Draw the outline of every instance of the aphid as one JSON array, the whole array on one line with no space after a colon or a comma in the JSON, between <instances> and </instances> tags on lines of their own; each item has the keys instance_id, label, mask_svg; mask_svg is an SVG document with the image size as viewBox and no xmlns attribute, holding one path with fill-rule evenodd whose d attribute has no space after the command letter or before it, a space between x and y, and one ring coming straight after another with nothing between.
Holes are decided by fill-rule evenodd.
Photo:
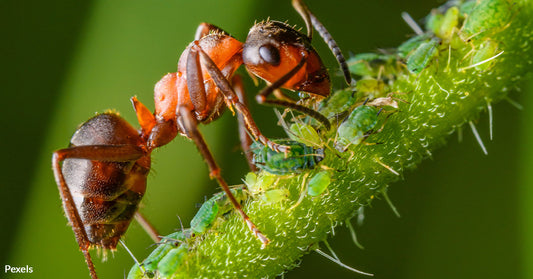
<instances>
[{"instance_id":1,"label":"aphid","mask_svg":"<svg viewBox=\"0 0 533 279\"><path fill-rule=\"evenodd\" d=\"M289 196L290 194L288 189L282 188L284 189L273 189L265 191L261 197L261 200L268 204L271 204L280 202L286 200Z\"/></svg>"},{"instance_id":2,"label":"aphid","mask_svg":"<svg viewBox=\"0 0 533 279\"><path fill-rule=\"evenodd\" d=\"M209 168L210 177L215 178L252 233L265 245L269 243L268 238L254 225L233 196L215 160L198 128L199 123L206 124L217 119L225 107L236 110L241 117L240 126L241 134L248 132L257 140L277 152L287 151L287 147L273 142L262 134L255 123L244 100L240 78L234 75L238 67L244 64L249 72L267 81L270 85L263 89L255 98L259 103L283 106L305 113L319 120L327 129L331 125L327 119L315 111L299 104L280 99L272 100L267 98L278 88L306 92L315 97L328 97L331 89L329 74L311 43L313 27L327 43L341 66L346 82L350 83L351 79L345 60L336 43L324 27L301 0L293 0L293 6L304 19L307 27L307 35L302 34L285 23L269 20L255 24L251 29L245 42L241 43L214 25L203 23L198 27L194 40L181 55L177 67L177 72L165 75L154 88L155 110L153 114L143 105L134 98L134 104L142 131L137 131L116 114L101 114L87 121L75 134L70 148L56 151L53 156L53 169L66 214L71 224L80 248L83 252L93 279L97 277L89 252L89 248L115 249L117 242L125 232L145 191L147 175L150 169L150 154L154 149L167 144L180 134L194 141ZM249 145L243 142L246 151Z\"/></svg>"},{"instance_id":3,"label":"aphid","mask_svg":"<svg viewBox=\"0 0 533 279\"><path fill-rule=\"evenodd\" d=\"M322 141L320 136L316 130L312 125L301 122L297 122L290 125L288 134L290 139L301 142L309 146L316 147L322 147Z\"/></svg>"},{"instance_id":4,"label":"aphid","mask_svg":"<svg viewBox=\"0 0 533 279\"><path fill-rule=\"evenodd\" d=\"M356 103L357 99L357 93L353 90L347 89L337 91L329 98L324 102L321 103L321 106L318 111L329 119L334 118L345 118L340 116L350 109Z\"/></svg>"},{"instance_id":5,"label":"aphid","mask_svg":"<svg viewBox=\"0 0 533 279\"><path fill-rule=\"evenodd\" d=\"M251 148L254 154L253 159L254 164L259 168L273 174L282 175L289 174L300 173L306 170L313 169L324 157L323 149L316 149L299 142L290 140L276 140L277 143L290 147L287 153L279 153L265 146L262 146L254 143Z\"/></svg>"},{"instance_id":6,"label":"aphid","mask_svg":"<svg viewBox=\"0 0 533 279\"><path fill-rule=\"evenodd\" d=\"M246 184L248 191L251 195L255 195L263 192L271 188L275 183L278 178L275 176L268 173L262 173L258 175L253 172L249 172L245 177L244 183Z\"/></svg>"},{"instance_id":7,"label":"aphid","mask_svg":"<svg viewBox=\"0 0 533 279\"><path fill-rule=\"evenodd\" d=\"M336 144L336 150L343 152L351 145L357 145L361 143L372 133L378 122L378 109L372 106L362 105L355 108L339 127L337 131Z\"/></svg>"},{"instance_id":8,"label":"aphid","mask_svg":"<svg viewBox=\"0 0 533 279\"><path fill-rule=\"evenodd\" d=\"M433 57L438 54L438 46L440 43L440 39L434 38L429 41L420 44L417 49L412 52L407 58L407 68L410 72L414 74L418 74L422 72L422 70L426 68L429 64Z\"/></svg>"},{"instance_id":9,"label":"aphid","mask_svg":"<svg viewBox=\"0 0 533 279\"><path fill-rule=\"evenodd\" d=\"M187 230L175 232L166 236L162 237L162 240L158 244L157 248L153 250L147 258L142 262L140 266L136 264L131 268L128 275L128 279L148 277L151 278L155 276L160 269L161 262L165 262L164 259L168 258L171 251L176 249L180 247L180 245L185 247L187 245L182 243L193 234L191 232L188 228Z\"/></svg>"},{"instance_id":10,"label":"aphid","mask_svg":"<svg viewBox=\"0 0 533 279\"><path fill-rule=\"evenodd\" d=\"M233 209L231 198L223 192L221 193L215 194L212 198L203 203L203 204L194 217L191 221L190 225L192 233L200 234L204 233L214 224L218 217L220 217L229 212ZM241 204L247 197L247 193L241 187L231 189L232 196L237 203Z\"/></svg>"},{"instance_id":11,"label":"aphid","mask_svg":"<svg viewBox=\"0 0 533 279\"><path fill-rule=\"evenodd\" d=\"M498 43L491 39L487 39L480 45L478 50L475 51L472 57L472 61L470 67L475 67L476 70L483 71L488 69L493 66L495 62L495 58L503 53L503 51L498 53Z\"/></svg>"},{"instance_id":12,"label":"aphid","mask_svg":"<svg viewBox=\"0 0 533 279\"><path fill-rule=\"evenodd\" d=\"M171 250L164 256L158 264L157 269L161 277L165 278L175 273L183 263L187 254L188 250L188 246L183 244L178 247Z\"/></svg>"},{"instance_id":13,"label":"aphid","mask_svg":"<svg viewBox=\"0 0 533 279\"><path fill-rule=\"evenodd\" d=\"M512 2L505 0L496 0L494 1L472 1L477 3L471 8L471 11L466 19L462 29L462 31L466 37L470 37L479 34L487 32L493 32L506 27L512 16Z\"/></svg>"},{"instance_id":14,"label":"aphid","mask_svg":"<svg viewBox=\"0 0 533 279\"><path fill-rule=\"evenodd\" d=\"M437 10L433 10L429 16L426 23L426 28L432 32L438 37L446 41L450 41L454 32L457 32L457 27L459 23L460 17L460 13L459 8L455 6L448 8L444 14L442 14Z\"/></svg>"},{"instance_id":15,"label":"aphid","mask_svg":"<svg viewBox=\"0 0 533 279\"><path fill-rule=\"evenodd\" d=\"M431 39L431 35L424 33L425 34L418 35L411 38L406 41L399 46L397 50L398 56L403 59L407 58L409 54L415 50L423 43L427 42Z\"/></svg>"},{"instance_id":16,"label":"aphid","mask_svg":"<svg viewBox=\"0 0 533 279\"><path fill-rule=\"evenodd\" d=\"M377 79L369 77L361 79L357 81L356 87L358 99L374 99L382 95L383 92L386 92L385 88L386 88L385 84L382 79Z\"/></svg>"},{"instance_id":17,"label":"aphid","mask_svg":"<svg viewBox=\"0 0 533 279\"><path fill-rule=\"evenodd\" d=\"M315 197L321 195L327 188L331 182L331 174L326 170L317 173L309 180L307 194L312 197Z\"/></svg>"},{"instance_id":18,"label":"aphid","mask_svg":"<svg viewBox=\"0 0 533 279\"><path fill-rule=\"evenodd\" d=\"M366 53L362 53L354 56L348 59L347 64L351 73L354 75L364 77L372 77L377 78L382 76L389 77L393 75L399 71L399 67L396 56L391 54Z\"/></svg>"}]
</instances>

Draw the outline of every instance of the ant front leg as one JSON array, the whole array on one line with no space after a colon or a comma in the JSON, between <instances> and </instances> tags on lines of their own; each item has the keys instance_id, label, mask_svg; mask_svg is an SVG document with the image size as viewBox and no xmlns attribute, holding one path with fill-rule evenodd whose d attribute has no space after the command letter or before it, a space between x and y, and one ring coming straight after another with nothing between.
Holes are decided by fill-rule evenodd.
<instances>
[{"instance_id":1,"label":"ant front leg","mask_svg":"<svg viewBox=\"0 0 533 279\"><path fill-rule=\"evenodd\" d=\"M202 22L198 27L196 31L194 39L197 40L199 40L205 36L211 33L211 32L215 32L227 34L224 30L212 24L204 22Z\"/></svg>"},{"instance_id":2,"label":"ant front leg","mask_svg":"<svg viewBox=\"0 0 533 279\"><path fill-rule=\"evenodd\" d=\"M246 122L242 114L238 114L238 119L239 133L241 144L244 154L246 158L251 171L255 173L258 169L253 162L253 153L250 148L250 147L253 142L251 138L248 133L246 126ZM244 104L247 108L248 105L245 94L244 87L242 83L242 80L239 75L235 75L232 79L233 88L238 97L240 102Z\"/></svg>"},{"instance_id":3,"label":"ant front leg","mask_svg":"<svg viewBox=\"0 0 533 279\"><path fill-rule=\"evenodd\" d=\"M225 98L226 102L235 107L237 111L244 119L247 128L254 138L271 149L280 152L287 152L289 147L275 143L270 140L261 133L252 116L248 108L244 103L240 102L238 97L231 85L221 71L206 53L201 48L198 44L198 41L195 41L194 45L191 47L187 63L187 83L191 100L196 99L192 96L205 94L205 90L203 80L201 77L201 65L200 67L198 52L203 60L202 66L204 66ZM196 111L198 109L195 102L193 102ZM189 66L191 67L191 71L189 71Z\"/></svg>"},{"instance_id":4,"label":"ant front leg","mask_svg":"<svg viewBox=\"0 0 533 279\"><path fill-rule=\"evenodd\" d=\"M257 237L262 243L263 248L271 241L264 235L263 235L243 210L240 204L232 194L228 185L220 174L221 171L207 145L203 137L197 128L197 122L190 109L185 106L180 106L178 109L178 123L188 137L194 141L207 164L210 171L210 177L215 178L222 189L224 191L234 207L241 216L248 227L255 237Z\"/></svg>"},{"instance_id":5,"label":"ant front leg","mask_svg":"<svg viewBox=\"0 0 533 279\"><path fill-rule=\"evenodd\" d=\"M302 58L298 64L290 71L273 83L269 85L259 92L256 98L257 102L261 104L268 104L280 106L290 108L301 112L314 118L323 124L327 131L330 129L331 125L328 119L324 116L318 112L314 110L298 104L293 103L288 101L276 99L276 100L267 99L274 91L278 89L292 77L305 65L306 61L306 54L304 54Z\"/></svg>"}]
</instances>

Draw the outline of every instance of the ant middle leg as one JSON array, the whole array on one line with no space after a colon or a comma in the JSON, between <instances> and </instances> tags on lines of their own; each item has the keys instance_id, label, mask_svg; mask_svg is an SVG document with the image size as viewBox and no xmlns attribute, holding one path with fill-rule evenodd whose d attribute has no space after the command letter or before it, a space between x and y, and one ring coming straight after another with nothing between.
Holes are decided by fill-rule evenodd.
<instances>
[{"instance_id":1,"label":"ant middle leg","mask_svg":"<svg viewBox=\"0 0 533 279\"><path fill-rule=\"evenodd\" d=\"M249 134L246 126L246 122L244 118L241 114L238 114L238 124L240 140L242 149L247 160L249 167L252 172L256 172L258 169L253 162L253 153L250 148L250 147L253 142ZM246 99L245 92L241 77L239 75L235 75L232 79L232 83L234 91L237 95L241 103L248 107L248 104Z\"/></svg>"},{"instance_id":2,"label":"ant middle leg","mask_svg":"<svg viewBox=\"0 0 533 279\"><path fill-rule=\"evenodd\" d=\"M243 118L247 128L254 138L273 150L280 152L287 152L289 148L286 146L275 143L267 138L261 133L250 112L247 105L246 105L240 101L232 86L221 71L211 59L201 48L198 44L198 40L194 42L196 43L190 48L190 52L187 59L187 84L190 96L196 111L197 107L193 96L201 94L205 94L205 90L203 80L201 77L201 67L204 66L219 89L224 96L225 100L228 105L232 105ZM204 63L200 64L200 56L202 57ZM189 67L191 67L191 71L189 71ZM195 77L191 77L194 75L198 75ZM197 70L192 70L194 68Z\"/></svg>"},{"instance_id":3,"label":"ant middle leg","mask_svg":"<svg viewBox=\"0 0 533 279\"><path fill-rule=\"evenodd\" d=\"M264 248L270 241L257 227L243 210L240 204L232 194L228 185L220 174L221 170L216 162L203 137L197 128L197 121L190 109L185 106L180 106L178 109L178 123L188 137L194 141L197 147L207 164L209 169L211 178L215 178L222 189L234 207L241 216L253 235L261 241Z\"/></svg>"}]
</instances>

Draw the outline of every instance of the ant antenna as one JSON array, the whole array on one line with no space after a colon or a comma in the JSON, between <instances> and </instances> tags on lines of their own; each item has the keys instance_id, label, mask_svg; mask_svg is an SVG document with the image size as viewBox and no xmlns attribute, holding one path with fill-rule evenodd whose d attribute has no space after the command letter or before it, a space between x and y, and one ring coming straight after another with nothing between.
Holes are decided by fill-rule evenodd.
<instances>
[{"instance_id":1,"label":"ant antenna","mask_svg":"<svg viewBox=\"0 0 533 279\"><path fill-rule=\"evenodd\" d=\"M364 272L351 267L332 257L319 249L315 249L314 251L318 253L320 255L335 263L336 263L342 267L343 267L347 269L356 273L368 276L374 276L373 274Z\"/></svg>"},{"instance_id":2,"label":"ant antenna","mask_svg":"<svg viewBox=\"0 0 533 279\"><path fill-rule=\"evenodd\" d=\"M480 136L473 122L471 121L469 121L469 124L474 135L484 154L487 155L488 155L487 149L486 149Z\"/></svg>"},{"instance_id":3,"label":"ant antenna","mask_svg":"<svg viewBox=\"0 0 533 279\"><path fill-rule=\"evenodd\" d=\"M410 14L406 12L402 12L401 15L403 19L407 24L417 35L421 35L425 33L424 32L422 29L410 15Z\"/></svg>"}]
</instances>

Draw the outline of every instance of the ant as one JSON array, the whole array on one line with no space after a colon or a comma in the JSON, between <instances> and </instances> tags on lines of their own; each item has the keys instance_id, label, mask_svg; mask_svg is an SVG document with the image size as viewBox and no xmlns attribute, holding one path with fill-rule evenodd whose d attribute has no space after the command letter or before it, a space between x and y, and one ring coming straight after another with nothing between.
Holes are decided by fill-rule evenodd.
<instances>
[{"instance_id":1,"label":"ant","mask_svg":"<svg viewBox=\"0 0 533 279\"><path fill-rule=\"evenodd\" d=\"M255 97L259 103L281 106L297 110L317 119L329 130L329 120L319 113L298 103L281 93L280 88L307 92L316 97L328 97L331 90L329 74L311 43L313 26L329 46L341 67L348 84L351 79L345 60L336 43L324 27L301 0L293 0L292 4L305 21L307 29L307 36L284 23L270 20L258 23L251 28L245 43L241 43L218 27L207 23L201 23L196 32L195 39L185 50L179 59L177 72L165 75L154 88L155 110L153 114L135 97L131 98L141 129L137 130L116 113L105 113L97 115L81 125L72 137L70 147L54 152L52 161L55 178L62 198L64 209L75 234L78 244L84 255L92 278L98 278L88 250L94 247L114 250L134 215L152 237L158 239L158 234L136 210L146 188L146 178L150 169L151 152L156 148L167 144L180 134L194 141L209 168L211 178L215 178L252 233L266 246L270 241L249 218L231 192L198 127L199 123L206 124L218 118L225 107L238 112L241 138L243 147L245 154L250 154L248 131L259 142L277 152L289 152L289 147L271 141L260 132L252 117L244 98L244 91L240 77L233 74L242 63L249 72L263 79L269 84ZM267 99L273 92L276 99Z\"/></svg>"}]
</instances>

